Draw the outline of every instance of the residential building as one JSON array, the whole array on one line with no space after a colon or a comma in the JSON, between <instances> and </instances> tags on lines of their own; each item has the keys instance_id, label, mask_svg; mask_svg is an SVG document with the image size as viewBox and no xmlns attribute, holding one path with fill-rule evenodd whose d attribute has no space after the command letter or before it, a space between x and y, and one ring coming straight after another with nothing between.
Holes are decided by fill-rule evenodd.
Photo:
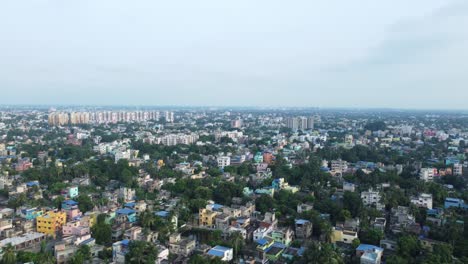
<instances>
[{"instance_id":1,"label":"residential building","mask_svg":"<svg viewBox=\"0 0 468 264\"><path fill-rule=\"evenodd\" d=\"M364 244L360 244L356 250L356 256L360 258L360 263L363 264L380 264L384 249L373 245Z\"/></svg>"},{"instance_id":2,"label":"residential building","mask_svg":"<svg viewBox=\"0 0 468 264\"><path fill-rule=\"evenodd\" d=\"M233 250L234 249L220 246L215 246L207 252L207 256L211 257L215 257L219 258L223 261L229 262L230 261L233 259Z\"/></svg>"},{"instance_id":3,"label":"residential building","mask_svg":"<svg viewBox=\"0 0 468 264\"><path fill-rule=\"evenodd\" d=\"M332 160L331 163L331 169L332 171L341 173L347 171L348 169L348 162L344 160L339 159L337 160Z\"/></svg>"},{"instance_id":4,"label":"residential building","mask_svg":"<svg viewBox=\"0 0 468 264\"><path fill-rule=\"evenodd\" d=\"M184 256L186 257L190 255L194 250L196 246L196 243L195 239L187 238L182 238L180 234L181 233L174 233L170 235L169 240L169 250L171 254Z\"/></svg>"},{"instance_id":5,"label":"residential building","mask_svg":"<svg viewBox=\"0 0 468 264\"><path fill-rule=\"evenodd\" d=\"M66 223L66 213L61 211L49 211L43 215L36 218L36 226L37 232L43 233L47 235L53 236L55 237L56 236L56 232L61 230L62 226Z\"/></svg>"},{"instance_id":6,"label":"residential building","mask_svg":"<svg viewBox=\"0 0 468 264\"><path fill-rule=\"evenodd\" d=\"M465 203L464 200L456 198L452 198L448 197L445 199L444 206L445 209L454 207L457 208L468 209L468 204Z\"/></svg>"},{"instance_id":7,"label":"residential building","mask_svg":"<svg viewBox=\"0 0 468 264\"><path fill-rule=\"evenodd\" d=\"M230 157L228 156L222 156L217 158L218 167L223 169L224 167L229 166L230 166Z\"/></svg>"},{"instance_id":8,"label":"residential building","mask_svg":"<svg viewBox=\"0 0 468 264\"><path fill-rule=\"evenodd\" d=\"M348 182L343 182L343 191L347 191L354 192L356 187L356 185L352 183Z\"/></svg>"},{"instance_id":9,"label":"residential building","mask_svg":"<svg viewBox=\"0 0 468 264\"><path fill-rule=\"evenodd\" d=\"M312 204L308 204L302 203L304 204L298 204L297 207L297 212L298 214L302 214L304 212L309 211L314 209L312 208L314 208Z\"/></svg>"},{"instance_id":10,"label":"residential building","mask_svg":"<svg viewBox=\"0 0 468 264\"><path fill-rule=\"evenodd\" d=\"M212 211L205 208L203 208L199 210L199 226L203 227L214 228L215 228L216 218L218 212Z\"/></svg>"},{"instance_id":11,"label":"residential building","mask_svg":"<svg viewBox=\"0 0 468 264\"><path fill-rule=\"evenodd\" d=\"M462 176L463 174L463 164L459 163L455 163L454 165L453 163L453 175L458 176Z\"/></svg>"},{"instance_id":12,"label":"residential building","mask_svg":"<svg viewBox=\"0 0 468 264\"><path fill-rule=\"evenodd\" d=\"M116 211L116 217L118 222L124 222L133 223L137 221L137 217L136 212L135 210L127 208L123 208Z\"/></svg>"},{"instance_id":13,"label":"residential building","mask_svg":"<svg viewBox=\"0 0 468 264\"><path fill-rule=\"evenodd\" d=\"M427 182L432 181L433 181L434 177L437 173L437 169L435 168L421 168L419 176L420 179Z\"/></svg>"},{"instance_id":14,"label":"residential building","mask_svg":"<svg viewBox=\"0 0 468 264\"><path fill-rule=\"evenodd\" d=\"M21 235L8 238L1 240L0 241L0 249L8 245L10 245L16 250L22 250L36 247L47 237L42 233L34 232L30 232Z\"/></svg>"},{"instance_id":15,"label":"residential building","mask_svg":"<svg viewBox=\"0 0 468 264\"><path fill-rule=\"evenodd\" d=\"M344 228L345 227L335 226L337 227L333 227L331 239L332 244L333 243L340 242L342 243L351 244L353 240L358 238L358 232L353 230Z\"/></svg>"},{"instance_id":16,"label":"residential building","mask_svg":"<svg viewBox=\"0 0 468 264\"><path fill-rule=\"evenodd\" d=\"M362 200L364 205L369 206L375 206L378 210L382 210L384 207L384 205L380 202L381 200L381 196L379 192L377 191L373 191L372 189L368 191L366 191L361 193L361 198Z\"/></svg>"},{"instance_id":17,"label":"residential building","mask_svg":"<svg viewBox=\"0 0 468 264\"><path fill-rule=\"evenodd\" d=\"M260 227L256 229L253 234L253 240L256 241L264 238L273 230L270 228L264 227Z\"/></svg>"},{"instance_id":18,"label":"residential building","mask_svg":"<svg viewBox=\"0 0 468 264\"><path fill-rule=\"evenodd\" d=\"M376 217L374 221L372 225L373 225L373 227L377 229L382 231L383 232L385 231L386 223L386 218L382 217Z\"/></svg>"},{"instance_id":19,"label":"residential building","mask_svg":"<svg viewBox=\"0 0 468 264\"><path fill-rule=\"evenodd\" d=\"M296 238L301 239L308 239L312 234L312 227L313 227L311 222L307 220L301 219L297 219L299 220L295 220L295 230Z\"/></svg>"},{"instance_id":20,"label":"residential building","mask_svg":"<svg viewBox=\"0 0 468 264\"><path fill-rule=\"evenodd\" d=\"M432 209L433 199L431 194L422 193L416 197L412 197L410 201L411 201L412 204L414 204L419 207L424 207L430 209Z\"/></svg>"},{"instance_id":21,"label":"residential building","mask_svg":"<svg viewBox=\"0 0 468 264\"><path fill-rule=\"evenodd\" d=\"M129 245L130 241L126 239L124 239L124 240L113 243L112 248L112 259L114 263L119 264L124 264L125 262L125 256L129 251Z\"/></svg>"},{"instance_id":22,"label":"residential building","mask_svg":"<svg viewBox=\"0 0 468 264\"><path fill-rule=\"evenodd\" d=\"M288 246L290 245L294 238L294 232L291 228L287 227L289 228L284 228L276 229L271 232L269 236L276 242L278 242Z\"/></svg>"}]
</instances>

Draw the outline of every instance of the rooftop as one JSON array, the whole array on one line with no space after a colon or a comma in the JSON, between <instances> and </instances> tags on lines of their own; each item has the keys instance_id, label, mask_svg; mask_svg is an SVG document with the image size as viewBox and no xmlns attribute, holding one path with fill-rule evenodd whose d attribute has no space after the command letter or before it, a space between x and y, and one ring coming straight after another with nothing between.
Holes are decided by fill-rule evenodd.
<instances>
[{"instance_id":1,"label":"rooftop","mask_svg":"<svg viewBox=\"0 0 468 264\"><path fill-rule=\"evenodd\" d=\"M0 241L0 247L6 246L6 245L10 244L13 246L15 246L23 243L29 241L40 238L45 236L44 234L36 232L31 232L23 235L5 239Z\"/></svg>"}]
</instances>

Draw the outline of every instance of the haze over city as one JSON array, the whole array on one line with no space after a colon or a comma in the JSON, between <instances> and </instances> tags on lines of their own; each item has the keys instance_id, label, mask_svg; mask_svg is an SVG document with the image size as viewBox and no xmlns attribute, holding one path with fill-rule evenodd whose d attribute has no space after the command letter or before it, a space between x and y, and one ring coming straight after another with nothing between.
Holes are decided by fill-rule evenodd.
<instances>
[{"instance_id":1,"label":"haze over city","mask_svg":"<svg viewBox=\"0 0 468 264\"><path fill-rule=\"evenodd\" d=\"M282 1L131 1L35 1L3 1L0 7L0 104L180 105L241 106L280 106L445 109L466 109L468 76L465 72L468 67L468 1L413 0L377 1L296 1L289 3Z\"/></svg>"}]
</instances>

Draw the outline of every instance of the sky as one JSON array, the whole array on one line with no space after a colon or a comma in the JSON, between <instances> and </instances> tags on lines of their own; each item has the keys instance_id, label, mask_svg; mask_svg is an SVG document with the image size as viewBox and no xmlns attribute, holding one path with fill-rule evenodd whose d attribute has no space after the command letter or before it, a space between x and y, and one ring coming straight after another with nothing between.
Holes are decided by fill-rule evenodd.
<instances>
[{"instance_id":1,"label":"sky","mask_svg":"<svg viewBox=\"0 0 468 264\"><path fill-rule=\"evenodd\" d=\"M353 1L333 0L320 1L302 0L242 0L230 1L208 0L177 0L171 1L149 0L126 1L116 0L16 0L0 2L0 104L103 105L255 106L342 107L369 108L468 109L468 0L357 0Z\"/></svg>"}]
</instances>

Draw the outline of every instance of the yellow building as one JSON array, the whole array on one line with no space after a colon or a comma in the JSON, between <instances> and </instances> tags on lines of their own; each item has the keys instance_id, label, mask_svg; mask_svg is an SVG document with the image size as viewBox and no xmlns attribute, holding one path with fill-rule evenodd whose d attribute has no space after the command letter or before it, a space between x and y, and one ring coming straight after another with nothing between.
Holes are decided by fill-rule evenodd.
<instances>
[{"instance_id":1,"label":"yellow building","mask_svg":"<svg viewBox=\"0 0 468 264\"><path fill-rule=\"evenodd\" d=\"M161 159L157 161L157 165L158 167L162 167L166 165L165 164L163 160Z\"/></svg>"},{"instance_id":2,"label":"yellow building","mask_svg":"<svg viewBox=\"0 0 468 264\"><path fill-rule=\"evenodd\" d=\"M331 237L331 242L333 243L340 242L348 244L351 244L354 239L358 239L358 233L352 230L347 230L340 227L334 227L333 230Z\"/></svg>"},{"instance_id":3,"label":"yellow building","mask_svg":"<svg viewBox=\"0 0 468 264\"><path fill-rule=\"evenodd\" d=\"M215 219L217 214L218 213L204 208L199 210L199 225L201 226L208 227L212 228L215 224Z\"/></svg>"},{"instance_id":4,"label":"yellow building","mask_svg":"<svg viewBox=\"0 0 468 264\"><path fill-rule=\"evenodd\" d=\"M81 221L82 225L92 227L97 221L97 217L99 213L97 212L87 212L81 219Z\"/></svg>"},{"instance_id":5,"label":"yellow building","mask_svg":"<svg viewBox=\"0 0 468 264\"><path fill-rule=\"evenodd\" d=\"M62 226L66 223L66 214L67 213L58 211L59 212L52 211L50 211L45 214L36 218L36 224L37 232L43 233L47 235L50 235L55 236L56 232L60 230Z\"/></svg>"}]
</instances>

